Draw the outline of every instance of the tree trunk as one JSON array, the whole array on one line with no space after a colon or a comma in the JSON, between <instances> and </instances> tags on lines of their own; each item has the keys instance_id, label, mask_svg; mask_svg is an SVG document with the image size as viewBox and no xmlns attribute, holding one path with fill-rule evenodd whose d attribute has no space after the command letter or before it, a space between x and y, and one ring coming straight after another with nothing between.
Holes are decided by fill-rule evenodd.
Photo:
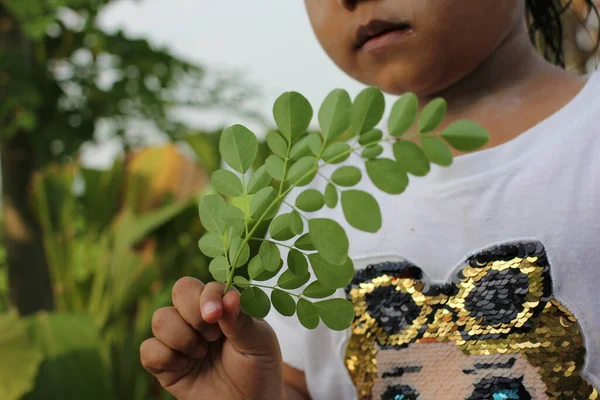
<instances>
[{"instance_id":1,"label":"tree trunk","mask_svg":"<svg viewBox=\"0 0 600 400\"><path fill-rule=\"evenodd\" d=\"M1 163L3 227L8 266L9 292L11 300L21 315L28 315L41 310L53 310L54 304L49 272L44 249L42 230L31 209L31 197L32 181L35 171L35 157L27 132L19 131L9 138L3 136L2 128L0 125L0 153ZM0 53L19 51L23 61L22 67L26 70L31 70L29 53L31 48L20 30L16 21L7 11L4 5L0 1ZM0 104L5 103L6 97L11 95L6 86L10 80L10 71L0 71Z\"/></svg>"}]
</instances>

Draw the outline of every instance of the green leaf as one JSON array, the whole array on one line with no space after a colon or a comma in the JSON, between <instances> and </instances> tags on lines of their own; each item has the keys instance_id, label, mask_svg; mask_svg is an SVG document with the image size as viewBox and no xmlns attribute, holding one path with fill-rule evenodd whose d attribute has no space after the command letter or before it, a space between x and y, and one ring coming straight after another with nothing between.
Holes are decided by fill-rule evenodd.
<instances>
[{"instance_id":1,"label":"green leaf","mask_svg":"<svg viewBox=\"0 0 600 400\"><path fill-rule=\"evenodd\" d=\"M260 190L266 187L271 181L271 177L267 170L266 165L262 165L262 166L258 168L254 174L252 175L247 188L249 194L255 194Z\"/></svg>"},{"instance_id":2,"label":"green leaf","mask_svg":"<svg viewBox=\"0 0 600 400\"><path fill-rule=\"evenodd\" d=\"M309 298L313 298L318 299L325 298L331 296L335 293L336 289L327 288L322 285L319 280L313 282L306 287L302 293L302 295Z\"/></svg>"},{"instance_id":3,"label":"green leaf","mask_svg":"<svg viewBox=\"0 0 600 400\"><path fill-rule=\"evenodd\" d=\"M307 233L298 238L294 244L294 248L295 247L301 250L308 251L312 251L316 250L316 249L308 233Z\"/></svg>"},{"instance_id":4,"label":"green leaf","mask_svg":"<svg viewBox=\"0 0 600 400\"><path fill-rule=\"evenodd\" d=\"M235 206L229 203L224 217L229 228L229 238L237 237L241 236L245 229L246 216L242 210Z\"/></svg>"},{"instance_id":5,"label":"green leaf","mask_svg":"<svg viewBox=\"0 0 600 400\"><path fill-rule=\"evenodd\" d=\"M270 271L274 271L278 268L281 261L281 257L280 252L278 247L275 243L268 241L264 241L261 245L259 251L261 262L265 270Z\"/></svg>"},{"instance_id":6,"label":"green leaf","mask_svg":"<svg viewBox=\"0 0 600 400\"><path fill-rule=\"evenodd\" d=\"M237 237L232 240L229 251L229 258L234 267L234 268L238 268L246 264L249 258L250 254L250 249L248 243L244 243L244 239ZM236 262L236 256L239 251L239 255Z\"/></svg>"},{"instance_id":7,"label":"green leaf","mask_svg":"<svg viewBox=\"0 0 600 400\"><path fill-rule=\"evenodd\" d=\"M342 192L341 203L344 214L349 224L355 228L366 232L375 233L382 227L382 218L379 205L374 197L370 194L366 192L357 190L349 190Z\"/></svg>"},{"instance_id":8,"label":"green leaf","mask_svg":"<svg viewBox=\"0 0 600 400\"><path fill-rule=\"evenodd\" d=\"M348 93L342 89L335 89L328 95L322 104L319 111L318 118L323 135L326 142L331 142L337 138L348 129L350 122L350 113L352 102Z\"/></svg>"},{"instance_id":9,"label":"green leaf","mask_svg":"<svg viewBox=\"0 0 600 400\"><path fill-rule=\"evenodd\" d=\"M308 256L310 263L318 281L325 287L331 289L343 288L351 282L354 276L354 266L352 261L347 255L343 264L335 265L322 258L318 253L313 253Z\"/></svg>"},{"instance_id":10,"label":"green leaf","mask_svg":"<svg viewBox=\"0 0 600 400\"><path fill-rule=\"evenodd\" d=\"M366 171L371 180L378 189L390 194L399 194L403 192L409 184L409 180L407 175L400 165L400 164L393 160L384 158L373 160L366 161Z\"/></svg>"},{"instance_id":11,"label":"green leaf","mask_svg":"<svg viewBox=\"0 0 600 400\"><path fill-rule=\"evenodd\" d=\"M337 298L335 299L331 299L318 302L314 304L323 323L329 328L336 331L343 331L351 326L355 316L354 307L352 302L345 299Z\"/></svg>"},{"instance_id":12,"label":"green leaf","mask_svg":"<svg viewBox=\"0 0 600 400\"><path fill-rule=\"evenodd\" d=\"M320 320L318 310L314 304L304 299L299 299L297 306L297 315L298 319L302 325L306 328L311 330L317 328L319 324Z\"/></svg>"},{"instance_id":13,"label":"green leaf","mask_svg":"<svg viewBox=\"0 0 600 400\"><path fill-rule=\"evenodd\" d=\"M351 147L348 143L344 142L337 142L331 144L327 147L323 153L322 158L325 162L332 164L338 164L343 162L347 160L352 152Z\"/></svg>"},{"instance_id":14,"label":"green leaf","mask_svg":"<svg viewBox=\"0 0 600 400\"><path fill-rule=\"evenodd\" d=\"M270 280L276 276L282 268L284 264L282 259L279 264L279 265L275 271L269 271L265 270L261 273L253 280L257 281L266 281Z\"/></svg>"},{"instance_id":15,"label":"green leaf","mask_svg":"<svg viewBox=\"0 0 600 400\"><path fill-rule=\"evenodd\" d=\"M271 308L271 303L269 298L264 291L257 287L252 287L245 290L241 295L240 302L241 306L246 313L251 316L255 318L265 318L268 314Z\"/></svg>"},{"instance_id":16,"label":"green leaf","mask_svg":"<svg viewBox=\"0 0 600 400\"><path fill-rule=\"evenodd\" d=\"M280 288L290 290L296 289L302 286L307 283L310 278L310 273L307 272L304 276L297 276L288 269L279 277L277 284Z\"/></svg>"},{"instance_id":17,"label":"green leaf","mask_svg":"<svg viewBox=\"0 0 600 400\"><path fill-rule=\"evenodd\" d=\"M319 134L316 133L312 133L308 135L307 140L308 146L311 152L316 156L320 154L323 144L323 142Z\"/></svg>"},{"instance_id":18,"label":"green leaf","mask_svg":"<svg viewBox=\"0 0 600 400\"><path fill-rule=\"evenodd\" d=\"M363 146L368 145L372 145L377 143L381 141L383 137L383 133L381 130L377 129L373 129L366 132L360 136L359 140L359 144Z\"/></svg>"},{"instance_id":19,"label":"green leaf","mask_svg":"<svg viewBox=\"0 0 600 400\"><path fill-rule=\"evenodd\" d=\"M356 167L352 166L342 166L333 173L331 178L334 183L340 186L348 187L356 185L362 178L362 174L360 170Z\"/></svg>"},{"instance_id":20,"label":"green leaf","mask_svg":"<svg viewBox=\"0 0 600 400\"><path fill-rule=\"evenodd\" d=\"M264 214L269 207L275 200L277 196L277 193L273 187L268 186L260 190L252 199L250 205L250 213L253 218L257 219Z\"/></svg>"},{"instance_id":21,"label":"green leaf","mask_svg":"<svg viewBox=\"0 0 600 400\"><path fill-rule=\"evenodd\" d=\"M401 140L394 143L393 148L394 157L400 166L407 172L415 176L425 176L430 170L430 163L423 151L418 145L412 142L404 140Z\"/></svg>"},{"instance_id":22,"label":"green leaf","mask_svg":"<svg viewBox=\"0 0 600 400\"><path fill-rule=\"evenodd\" d=\"M325 190L324 199L325 203L327 207L332 208L336 207L336 206L338 202L338 194L337 189L333 184L329 183L328 183Z\"/></svg>"},{"instance_id":23,"label":"green leaf","mask_svg":"<svg viewBox=\"0 0 600 400\"><path fill-rule=\"evenodd\" d=\"M316 173L316 164L317 166L316 158L312 156L307 156L302 158L296 162L290 167L289 172L287 176L288 181L293 185L299 186L303 186L309 184L313 180Z\"/></svg>"},{"instance_id":24,"label":"green leaf","mask_svg":"<svg viewBox=\"0 0 600 400\"><path fill-rule=\"evenodd\" d=\"M28 334L26 319L20 319L16 313L11 312L6 314L0 314L0 350L3 354L0 358L0 398L8 400L17 400L22 398L22 396L31 391L34 387L39 367L43 359L43 352L34 346Z\"/></svg>"},{"instance_id":25,"label":"green leaf","mask_svg":"<svg viewBox=\"0 0 600 400\"><path fill-rule=\"evenodd\" d=\"M312 212L320 210L324 204L324 198L322 193L315 189L307 189L298 195L296 199L296 206L301 210L307 212Z\"/></svg>"},{"instance_id":26,"label":"green leaf","mask_svg":"<svg viewBox=\"0 0 600 400\"><path fill-rule=\"evenodd\" d=\"M390 134L394 136L400 136L408 131L415 123L418 113L418 97L413 93L406 93L397 100L392 107L388 123L388 129Z\"/></svg>"},{"instance_id":27,"label":"green leaf","mask_svg":"<svg viewBox=\"0 0 600 400\"><path fill-rule=\"evenodd\" d=\"M319 218L309 220L309 232L310 238L316 249L323 258L333 264L340 265L346 262L349 249L349 243L346 233L339 223L331 219Z\"/></svg>"},{"instance_id":28,"label":"green leaf","mask_svg":"<svg viewBox=\"0 0 600 400\"><path fill-rule=\"evenodd\" d=\"M254 280L265 271L264 267L262 263L260 255L255 255L251 260L248 266L248 273L251 280Z\"/></svg>"},{"instance_id":29,"label":"green leaf","mask_svg":"<svg viewBox=\"0 0 600 400\"><path fill-rule=\"evenodd\" d=\"M228 277L230 266L226 258L222 256L215 258L211 261L209 267L209 271L217 282L226 282Z\"/></svg>"},{"instance_id":30,"label":"green leaf","mask_svg":"<svg viewBox=\"0 0 600 400\"><path fill-rule=\"evenodd\" d=\"M281 214L276 217L271 223L270 228L270 233L272 238L279 241L283 241L288 240L295 236L296 236L291 230L290 224L291 224L291 214Z\"/></svg>"},{"instance_id":31,"label":"green leaf","mask_svg":"<svg viewBox=\"0 0 600 400\"><path fill-rule=\"evenodd\" d=\"M367 148L362 152L362 157L368 160L370 159L374 159L376 158L383 153L383 147L379 145L375 145Z\"/></svg>"},{"instance_id":32,"label":"green leaf","mask_svg":"<svg viewBox=\"0 0 600 400\"><path fill-rule=\"evenodd\" d=\"M308 262L305 255L299 251L295 249L291 249L288 253L287 259L287 263L288 267L292 274L300 277L305 276L308 272Z\"/></svg>"},{"instance_id":33,"label":"green leaf","mask_svg":"<svg viewBox=\"0 0 600 400\"><path fill-rule=\"evenodd\" d=\"M296 210L293 210L290 214L290 230L296 235L301 235L304 230L304 225L301 214Z\"/></svg>"},{"instance_id":34,"label":"green leaf","mask_svg":"<svg viewBox=\"0 0 600 400\"><path fill-rule=\"evenodd\" d=\"M245 173L249 169L257 154L258 150L258 142L256 136L252 132L242 125L233 125L225 130L222 134L220 139L219 148L221 154L225 162L232 168L238 172Z\"/></svg>"},{"instance_id":35,"label":"green leaf","mask_svg":"<svg viewBox=\"0 0 600 400\"><path fill-rule=\"evenodd\" d=\"M203 254L207 256L212 258L222 256L225 254L225 251L222 239L220 236L210 233L203 236L199 241L199 247Z\"/></svg>"},{"instance_id":36,"label":"green leaf","mask_svg":"<svg viewBox=\"0 0 600 400\"><path fill-rule=\"evenodd\" d=\"M489 141L489 134L484 127L470 120L458 120L450 125L442 131L441 135L443 139L447 141L451 146L457 150L466 152L476 150L486 145Z\"/></svg>"},{"instance_id":37,"label":"green leaf","mask_svg":"<svg viewBox=\"0 0 600 400\"><path fill-rule=\"evenodd\" d=\"M284 316L289 317L295 314L296 310L296 304L292 296L285 292L278 289L274 289L271 294L271 300L274 307L280 314Z\"/></svg>"},{"instance_id":38,"label":"green leaf","mask_svg":"<svg viewBox=\"0 0 600 400\"><path fill-rule=\"evenodd\" d=\"M282 158L286 158L288 150L288 144L284 138L276 131L272 131L267 134L266 141L269 149L276 155Z\"/></svg>"},{"instance_id":39,"label":"green leaf","mask_svg":"<svg viewBox=\"0 0 600 400\"><path fill-rule=\"evenodd\" d=\"M285 164L283 160L277 156L271 155L265 160L265 165L270 176L275 179L280 181L283 180L285 171Z\"/></svg>"},{"instance_id":40,"label":"green leaf","mask_svg":"<svg viewBox=\"0 0 600 400\"><path fill-rule=\"evenodd\" d=\"M310 155L311 153L309 146L309 136L305 136L298 140L292 147L289 158L293 161L296 161L303 157Z\"/></svg>"},{"instance_id":41,"label":"green leaf","mask_svg":"<svg viewBox=\"0 0 600 400\"><path fill-rule=\"evenodd\" d=\"M231 197L239 197L244 194L243 190L243 186L241 180L233 172L226 170L218 170L213 173L211 178L211 182L217 192L221 193L223 195Z\"/></svg>"},{"instance_id":42,"label":"green leaf","mask_svg":"<svg viewBox=\"0 0 600 400\"><path fill-rule=\"evenodd\" d=\"M443 166L450 166L453 161L453 156L447 144L442 140L435 137L429 136L421 136L421 146L424 153L429 160L433 163Z\"/></svg>"},{"instance_id":43,"label":"green leaf","mask_svg":"<svg viewBox=\"0 0 600 400\"><path fill-rule=\"evenodd\" d=\"M224 217L227 207L225 200L219 195L215 194L211 194L202 197L199 204L199 215L203 226L207 230L218 235L223 236L226 228L226 222Z\"/></svg>"},{"instance_id":44,"label":"green leaf","mask_svg":"<svg viewBox=\"0 0 600 400\"><path fill-rule=\"evenodd\" d=\"M360 92L355 99L351 109L351 129L357 136L375 127L380 121L383 116L385 109L385 99L381 90L375 87L368 87Z\"/></svg>"},{"instance_id":45,"label":"green leaf","mask_svg":"<svg viewBox=\"0 0 600 400\"><path fill-rule=\"evenodd\" d=\"M428 103L422 110L420 115L418 124L420 133L426 133L431 131L435 129L440 125L444 118L447 110L447 104L445 100L441 98L436 98Z\"/></svg>"},{"instance_id":46,"label":"green leaf","mask_svg":"<svg viewBox=\"0 0 600 400\"><path fill-rule=\"evenodd\" d=\"M274 103L273 112L274 118L278 127L286 138L290 142L299 136L307 130L313 117L313 110L308 100L298 92L286 92L279 97Z\"/></svg>"},{"instance_id":47,"label":"green leaf","mask_svg":"<svg viewBox=\"0 0 600 400\"><path fill-rule=\"evenodd\" d=\"M233 284L238 287L244 289L249 287L250 285L249 281L244 277L239 275L233 278Z\"/></svg>"},{"instance_id":48,"label":"green leaf","mask_svg":"<svg viewBox=\"0 0 600 400\"><path fill-rule=\"evenodd\" d=\"M101 336L97 322L93 317L74 313L48 313L42 312L28 318L29 325L28 330L35 344L34 347L42 351L43 361L35 379L35 389L21 399L26 400L73 399L102 400L114 398L115 388L112 383L111 371L104 354L106 336L109 332L118 334L124 341L134 339L133 331L109 329ZM12 351L4 352L2 358L13 362L13 369L20 374L19 379L30 376L31 370L27 363L28 350L15 348L11 351L20 350L16 358L9 357ZM1 373L2 378L7 378L12 375Z\"/></svg>"}]
</instances>

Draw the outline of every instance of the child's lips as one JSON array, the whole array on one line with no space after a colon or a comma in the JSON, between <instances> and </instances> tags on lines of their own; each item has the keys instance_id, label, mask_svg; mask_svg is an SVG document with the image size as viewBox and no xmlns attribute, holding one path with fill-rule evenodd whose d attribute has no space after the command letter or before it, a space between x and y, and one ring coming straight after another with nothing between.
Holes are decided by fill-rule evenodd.
<instances>
[{"instance_id":1,"label":"child's lips","mask_svg":"<svg viewBox=\"0 0 600 400\"><path fill-rule=\"evenodd\" d=\"M358 50L365 52L372 52L381 49L399 42L399 41L403 40L410 31L411 30L405 29L399 29L397 30L393 30L372 38L365 42L363 46Z\"/></svg>"},{"instance_id":2,"label":"child's lips","mask_svg":"<svg viewBox=\"0 0 600 400\"><path fill-rule=\"evenodd\" d=\"M399 33L400 34L408 32L411 28L407 22L394 22L378 19L374 19L367 24L359 27L356 33L355 44L355 50L361 50L371 48L377 43L380 43L376 47L386 43L393 37L397 38Z\"/></svg>"}]
</instances>

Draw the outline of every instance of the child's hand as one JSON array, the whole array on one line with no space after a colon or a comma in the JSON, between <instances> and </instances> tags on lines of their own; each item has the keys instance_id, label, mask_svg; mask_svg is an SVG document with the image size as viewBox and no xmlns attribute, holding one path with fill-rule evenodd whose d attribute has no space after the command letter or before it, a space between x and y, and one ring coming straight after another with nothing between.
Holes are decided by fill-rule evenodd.
<instances>
[{"instance_id":1,"label":"child's hand","mask_svg":"<svg viewBox=\"0 0 600 400\"><path fill-rule=\"evenodd\" d=\"M152 330L155 337L143 342L140 349L142 365L157 378L161 385L179 400L216 400L220 399L235 400L280 400L283 394L282 361L279 345L275 333L265 321L251 318L241 310L239 292L231 291L224 296L224 285L220 283L210 283L206 285L195 279L187 277L181 279L173 286L172 297L174 307L159 308L153 315Z\"/></svg>"}]
</instances>

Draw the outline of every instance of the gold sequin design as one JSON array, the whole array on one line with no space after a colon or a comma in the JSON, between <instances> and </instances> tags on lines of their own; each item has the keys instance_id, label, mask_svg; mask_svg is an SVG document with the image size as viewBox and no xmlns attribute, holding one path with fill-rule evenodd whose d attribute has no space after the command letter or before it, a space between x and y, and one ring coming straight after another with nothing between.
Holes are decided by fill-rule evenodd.
<instances>
[{"instance_id":1,"label":"gold sequin design","mask_svg":"<svg viewBox=\"0 0 600 400\"><path fill-rule=\"evenodd\" d=\"M585 357L583 338L577 321L573 314L551 296L552 285L545 251L539 242L499 246L470 258L454 283L443 287L429 286L423 280L419 269L407 263L385 263L371 266L357 272L355 280L347 289L348 296L354 303L355 317L346 351L346 365L360 399L372 399L375 385L382 380L382 371L378 371L377 358L381 348L407 348L414 344L450 342L468 356L489 356L490 360L512 354L522 356L539 375L543 387L528 387L530 398L566 400L599 399L598 391L580 376ZM489 380L482 379L478 384L501 388L502 382L491 373ZM478 396L477 387L469 399L496 399L484 394ZM404 366L408 360L399 359L397 365ZM380 398L399 398L406 399L414 397L388 397L384 395ZM439 378L423 376L422 379ZM443 357L436 362L445 362Z\"/></svg>"}]
</instances>

